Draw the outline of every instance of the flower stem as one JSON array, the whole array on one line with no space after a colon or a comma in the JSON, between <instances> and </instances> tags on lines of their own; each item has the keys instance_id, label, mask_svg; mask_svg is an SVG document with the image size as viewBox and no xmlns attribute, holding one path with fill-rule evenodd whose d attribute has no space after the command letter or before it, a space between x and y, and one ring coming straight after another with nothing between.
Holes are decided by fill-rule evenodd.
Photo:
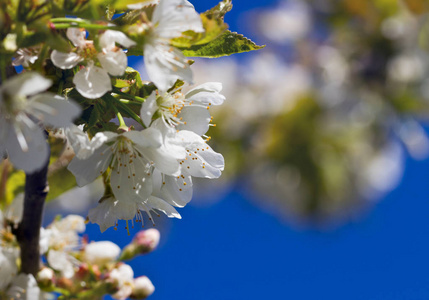
<instances>
[{"instance_id":1,"label":"flower stem","mask_svg":"<svg viewBox=\"0 0 429 300\"><path fill-rule=\"evenodd\" d=\"M145 99L141 97L132 95L122 92L117 88L114 88L113 91L116 94L127 99L134 100L141 103L145 102Z\"/></svg>"},{"instance_id":2,"label":"flower stem","mask_svg":"<svg viewBox=\"0 0 429 300\"><path fill-rule=\"evenodd\" d=\"M59 23L57 24L53 24L54 28L57 29L65 29L73 27L76 28L94 29L105 30L114 30L114 27L112 26L103 25L95 24L79 23L75 24L69 23Z\"/></svg>"}]
</instances>

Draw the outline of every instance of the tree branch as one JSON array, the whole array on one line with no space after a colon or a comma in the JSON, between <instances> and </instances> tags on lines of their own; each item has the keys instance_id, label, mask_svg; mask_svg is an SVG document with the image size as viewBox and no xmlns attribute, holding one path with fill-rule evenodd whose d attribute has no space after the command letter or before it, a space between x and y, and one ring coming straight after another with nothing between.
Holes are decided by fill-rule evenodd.
<instances>
[{"instance_id":1,"label":"tree branch","mask_svg":"<svg viewBox=\"0 0 429 300\"><path fill-rule=\"evenodd\" d=\"M28 274L36 275L40 268L40 251L39 246L40 234L40 230L42 223L42 219L45 200L49 189L47 179L49 159L41 169L31 174L26 174L24 206L23 217L18 229L18 241L20 245L21 253L21 272Z\"/></svg>"}]
</instances>

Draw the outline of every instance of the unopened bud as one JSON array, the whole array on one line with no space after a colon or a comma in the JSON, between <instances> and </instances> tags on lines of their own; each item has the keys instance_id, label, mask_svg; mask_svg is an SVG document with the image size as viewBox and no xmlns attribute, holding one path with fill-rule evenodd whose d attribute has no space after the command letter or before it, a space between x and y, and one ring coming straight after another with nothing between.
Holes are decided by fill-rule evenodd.
<instances>
[{"instance_id":1,"label":"unopened bud","mask_svg":"<svg viewBox=\"0 0 429 300\"><path fill-rule=\"evenodd\" d=\"M145 276L140 276L142 277L135 278L134 281L134 285L132 293L130 297L130 298L135 299L144 299L151 295L155 291L155 287L154 286L149 278Z\"/></svg>"},{"instance_id":2,"label":"unopened bud","mask_svg":"<svg viewBox=\"0 0 429 300\"><path fill-rule=\"evenodd\" d=\"M43 287L48 287L52 285L53 284L54 276L55 275L53 270L51 268L45 267L37 273L37 280L40 286Z\"/></svg>"},{"instance_id":3,"label":"unopened bud","mask_svg":"<svg viewBox=\"0 0 429 300\"><path fill-rule=\"evenodd\" d=\"M101 241L99 242L93 242L85 246L84 251L84 259L89 263L93 264L102 265L116 260L122 250L115 244L109 241Z\"/></svg>"},{"instance_id":4,"label":"unopened bud","mask_svg":"<svg viewBox=\"0 0 429 300\"><path fill-rule=\"evenodd\" d=\"M128 260L134 258L136 255L149 253L155 249L159 243L160 237L160 232L156 229L152 228L152 229L145 230L138 232L131 243L125 247L121 255L120 260Z\"/></svg>"}]
</instances>

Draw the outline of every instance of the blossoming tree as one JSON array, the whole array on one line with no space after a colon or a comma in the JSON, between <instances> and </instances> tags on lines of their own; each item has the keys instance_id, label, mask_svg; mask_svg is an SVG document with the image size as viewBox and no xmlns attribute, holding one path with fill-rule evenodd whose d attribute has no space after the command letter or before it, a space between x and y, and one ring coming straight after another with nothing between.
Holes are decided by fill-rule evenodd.
<instances>
[{"instance_id":1,"label":"blossoming tree","mask_svg":"<svg viewBox=\"0 0 429 300\"><path fill-rule=\"evenodd\" d=\"M145 298L155 290L147 276L133 278L133 269L122 261L153 251L159 240L159 232L154 229L139 232L131 243L122 250L110 241L91 243L78 235L85 230L85 220L79 216L58 217L48 228L41 228L44 202L60 195L74 186L84 186L102 176L105 191L97 206L88 212L87 221L99 224L101 232L124 221L128 230L129 222L142 222L144 212L154 224L152 216L161 212L172 218L181 218L176 208L184 207L192 198L192 177L218 178L224 168L224 158L209 146L207 133L212 121L209 108L225 101L220 83L208 82L194 87L190 57L218 57L262 48L243 36L228 30L222 18L232 7L231 0L225 0L200 15L187 0L138 1L134 0L8 0L0 2L0 153L2 157L0 174L0 298L43 299L52 291L64 299L95 299L109 293L116 299ZM143 56L145 68L151 81L143 81L138 71L128 67L128 56Z\"/></svg>"}]
</instances>

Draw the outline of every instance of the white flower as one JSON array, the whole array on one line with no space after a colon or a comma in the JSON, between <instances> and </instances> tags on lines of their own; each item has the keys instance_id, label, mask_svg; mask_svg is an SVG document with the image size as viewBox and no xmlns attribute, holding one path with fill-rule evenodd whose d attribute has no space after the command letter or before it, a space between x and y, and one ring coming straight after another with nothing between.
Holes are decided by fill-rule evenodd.
<instances>
[{"instance_id":1,"label":"white flower","mask_svg":"<svg viewBox=\"0 0 429 300\"><path fill-rule=\"evenodd\" d=\"M38 57L39 48L20 48L22 49L18 49L14 57L15 58L12 62L13 67L14 66L18 66L22 65L24 67L29 67L30 64L34 64Z\"/></svg>"},{"instance_id":2,"label":"white flower","mask_svg":"<svg viewBox=\"0 0 429 300\"><path fill-rule=\"evenodd\" d=\"M170 39L180 37L183 32L190 30L197 32L202 32L204 31L200 17L194 8L192 4L185 0L160 0L154 11L152 19L153 29L148 33L147 41L144 46L144 62L149 78L153 81L160 91L164 92L175 83L176 79L182 79L192 84L192 72L187 60L180 50L175 48L170 45Z\"/></svg>"},{"instance_id":3,"label":"white flower","mask_svg":"<svg viewBox=\"0 0 429 300\"><path fill-rule=\"evenodd\" d=\"M45 163L48 158L48 150L46 140L42 128L34 121L37 120L47 126L60 127L66 127L72 124L72 120L79 115L80 111L79 106L60 97L49 93L44 93L38 94L51 86L52 82L38 74L33 72L27 72L12 78L4 82L0 88L0 142L0 156L7 154L15 167L30 173L40 169ZM27 99L27 95L32 97Z\"/></svg>"},{"instance_id":4,"label":"white flower","mask_svg":"<svg viewBox=\"0 0 429 300\"><path fill-rule=\"evenodd\" d=\"M11 282L13 278L17 273L18 272L18 268L16 264L17 255L17 251L13 251L12 249L8 249L0 247L0 290L4 290Z\"/></svg>"},{"instance_id":5,"label":"white flower","mask_svg":"<svg viewBox=\"0 0 429 300\"><path fill-rule=\"evenodd\" d=\"M80 238L78 234L85 231L85 220L81 216L75 215L70 215L62 219L54 221L49 227L41 232L40 244L42 253L48 250L47 260L51 268L61 272L64 277L69 278L74 275L74 266L76 266L78 261L68 253L80 245Z\"/></svg>"},{"instance_id":6,"label":"white flower","mask_svg":"<svg viewBox=\"0 0 429 300\"><path fill-rule=\"evenodd\" d=\"M172 206L183 207L192 199L192 176L207 178L218 178L221 174L224 168L224 160L222 155L213 151L213 149L197 134L191 131L185 130L178 131L169 126L161 117L152 123L151 128L155 128L162 132L164 145L167 148L181 148L186 150L186 157L178 160L181 169L179 175L175 176L164 174L156 169L153 173L153 190L150 199L161 203L165 202Z\"/></svg>"},{"instance_id":7,"label":"white flower","mask_svg":"<svg viewBox=\"0 0 429 300\"><path fill-rule=\"evenodd\" d=\"M108 280L112 282L118 290L115 294L112 295L113 298L123 300L129 297L133 290L133 278L134 274L132 269L129 265L125 264L121 264L120 266L114 269L110 272Z\"/></svg>"},{"instance_id":8,"label":"white flower","mask_svg":"<svg viewBox=\"0 0 429 300\"><path fill-rule=\"evenodd\" d=\"M54 50L51 54L51 59L54 65L63 69L69 69L87 59L87 65L74 75L73 82L80 94L87 98L92 99L99 98L112 89L109 74L113 76L118 76L123 75L128 64L126 55L123 50L117 47L116 43L128 48L136 44L123 33L119 31L107 30L99 36L99 44L103 51L97 53L92 41L85 40L86 31L76 28L67 28L67 36L76 48L76 52L64 53ZM102 68L94 66L97 59Z\"/></svg>"},{"instance_id":9,"label":"white flower","mask_svg":"<svg viewBox=\"0 0 429 300\"><path fill-rule=\"evenodd\" d=\"M69 144L70 144L73 149L76 156L80 159L86 159L95 151L93 150L97 148L105 141L98 138L99 137L95 137L90 141L87 134L83 130L83 125L79 126L72 125L64 130L65 135Z\"/></svg>"},{"instance_id":10,"label":"white flower","mask_svg":"<svg viewBox=\"0 0 429 300\"><path fill-rule=\"evenodd\" d=\"M120 254L121 250L117 245L109 241L101 241L97 242L93 242L85 246L84 251L84 257L86 261L92 264L102 265L111 262L115 261Z\"/></svg>"},{"instance_id":11,"label":"white flower","mask_svg":"<svg viewBox=\"0 0 429 300\"><path fill-rule=\"evenodd\" d=\"M51 250L50 249L47 255L47 260L51 268L60 272L66 278L72 278L75 272L74 267L78 265L78 262L74 257L67 253L63 251Z\"/></svg>"},{"instance_id":12,"label":"white flower","mask_svg":"<svg viewBox=\"0 0 429 300\"><path fill-rule=\"evenodd\" d=\"M155 113L158 112L169 125L179 130L190 130L200 135L204 135L208 131L211 120L209 109L211 105L220 105L224 102L225 97L219 93L222 89L222 84L217 82L208 82L192 89L184 95L179 91L166 92L158 96L155 90L143 104L141 110L141 117L146 126L149 126Z\"/></svg>"},{"instance_id":13,"label":"white flower","mask_svg":"<svg viewBox=\"0 0 429 300\"><path fill-rule=\"evenodd\" d=\"M134 286L132 291L132 295L134 299L144 299L151 295L152 295L155 290L155 288L151 281L148 277L144 276L140 276L140 277L134 279Z\"/></svg>"},{"instance_id":14,"label":"white flower","mask_svg":"<svg viewBox=\"0 0 429 300\"><path fill-rule=\"evenodd\" d=\"M21 273L13 279L12 285L8 288L7 293L8 297L11 299L34 300L43 299L43 293L41 292L33 275Z\"/></svg>"},{"instance_id":15,"label":"white flower","mask_svg":"<svg viewBox=\"0 0 429 300\"><path fill-rule=\"evenodd\" d=\"M141 217L140 210L146 211L150 217L150 212L154 209L160 210L170 217L180 217L176 210L165 202L160 203L156 200L150 199L152 188L151 175L154 167L166 174L174 176L180 174L180 167L178 159L185 157L185 150L181 149L172 151L163 145L161 133L152 127L141 131L131 131L120 134L109 132L97 133L93 140L102 141L94 145L94 152L86 159L81 160L75 157L67 168L75 175L78 185L83 186L93 181L110 166L111 170L110 183L113 195L102 198L98 206L90 211L88 216L90 221L99 224L102 231L115 224L118 219L131 220L136 216Z\"/></svg>"},{"instance_id":16,"label":"white flower","mask_svg":"<svg viewBox=\"0 0 429 300\"><path fill-rule=\"evenodd\" d=\"M177 135L186 145L187 156L186 159L181 161L182 173L196 177L209 178L216 178L220 177L221 173L224 169L224 159L222 155L216 152L197 134L191 131L182 130L177 133Z\"/></svg>"}]
</instances>

